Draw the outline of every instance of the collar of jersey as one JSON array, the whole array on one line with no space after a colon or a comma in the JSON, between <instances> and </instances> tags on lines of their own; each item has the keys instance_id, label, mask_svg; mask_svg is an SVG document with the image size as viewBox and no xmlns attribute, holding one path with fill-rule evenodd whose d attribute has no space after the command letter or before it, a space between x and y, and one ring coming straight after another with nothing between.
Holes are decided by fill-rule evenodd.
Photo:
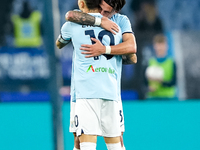
<instances>
[{"instance_id":1,"label":"collar of jersey","mask_svg":"<svg viewBox=\"0 0 200 150\"><path fill-rule=\"evenodd\" d=\"M89 13L87 14L96 15L102 15L99 13Z\"/></svg>"}]
</instances>

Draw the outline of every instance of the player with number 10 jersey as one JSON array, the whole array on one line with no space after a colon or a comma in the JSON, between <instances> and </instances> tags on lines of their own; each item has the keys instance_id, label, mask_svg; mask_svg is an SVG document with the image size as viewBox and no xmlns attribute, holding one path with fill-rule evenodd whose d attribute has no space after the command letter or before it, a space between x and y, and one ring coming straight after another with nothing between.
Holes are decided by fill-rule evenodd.
<instances>
[{"instance_id":1,"label":"player with number 10 jersey","mask_svg":"<svg viewBox=\"0 0 200 150\"><path fill-rule=\"evenodd\" d=\"M83 25L83 26L70 22L66 22L63 26L61 30L61 34L64 40L70 40L71 38L74 48L74 54L73 63L74 77L73 75L76 99L81 99L85 98L90 99L100 98L102 99L118 101L119 100L118 81L121 77L121 75L119 75L118 68L121 62L121 56L106 55L106 54L99 56L91 58L85 58L85 55L81 54L82 51L80 50L81 44L91 44L91 38L95 38L100 40L105 46L114 45L118 44L122 42L122 35L121 30L115 35L105 30L100 27L87 26ZM99 14L95 13L90 15L95 15L95 17L103 17ZM74 39L80 39L78 40L72 40Z\"/></svg>"},{"instance_id":2,"label":"player with number 10 jersey","mask_svg":"<svg viewBox=\"0 0 200 150\"><path fill-rule=\"evenodd\" d=\"M119 56L114 56L119 58L117 58L118 60L117 64L118 68L118 97L120 101L119 104L119 108L121 117L120 122L121 131L124 132L124 118L121 99L121 78L122 64L122 60L121 55ZM112 16L111 20L112 20L118 24L122 32L122 34L127 33L132 33L132 30L130 22L127 16L116 13L116 14ZM72 66L71 89L70 96L71 94L71 103L70 120L70 132L75 132L74 118L75 114L75 103L74 103L76 100L75 90L74 83L74 75L73 64ZM74 56L73 54L73 58L74 60Z\"/></svg>"}]
</instances>

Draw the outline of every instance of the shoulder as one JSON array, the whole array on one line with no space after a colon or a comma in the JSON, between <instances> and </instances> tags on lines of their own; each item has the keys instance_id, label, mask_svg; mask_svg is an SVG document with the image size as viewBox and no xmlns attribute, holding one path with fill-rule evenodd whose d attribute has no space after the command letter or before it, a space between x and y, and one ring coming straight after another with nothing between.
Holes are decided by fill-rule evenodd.
<instances>
[{"instance_id":1,"label":"shoulder","mask_svg":"<svg viewBox=\"0 0 200 150\"><path fill-rule=\"evenodd\" d=\"M61 30L62 29L66 29L70 27L71 26L71 22L70 21L66 21L62 26Z\"/></svg>"},{"instance_id":2,"label":"shoulder","mask_svg":"<svg viewBox=\"0 0 200 150\"><path fill-rule=\"evenodd\" d=\"M11 17L11 19L13 22L17 20L18 18L19 20L19 15L15 14L14 13Z\"/></svg>"},{"instance_id":3,"label":"shoulder","mask_svg":"<svg viewBox=\"0 0 200 150\"><path fill-rule=\"evenodd\" d=\"M38 10L35 10L31 13L39 15L42 13Z\"/></svg>"},{"instance_id":4,"label":"shoulder","mask_svg":"<svg viewBox=\"0 0 200 150\"><path fill-rule=\"evenodd\" d=\"M40 17L42 15L40 11L36 10L32 12L32 15L35 16Z\"/></svg>"},{"instance_id":5,"label":"shoulder","mask_svg":"<svg viewBox=\"0 0 200 150\"><path fill-rule=\"evenodd\" d=\"M125 20L129 21L129 18L125 15L117 13L114 15L113 14L113 19L118 20L124 20L125 22Z\"/></svg>"},{"instance_id":6,"label":"shoulder","mask_svg":"<svg viewBox=\"0 0 200 150\"><path fill-rule=\"evenodd\" d=\"M117 13L112 17L114 18L110 18L114 20L113 21L119 25L121 29L123 34L126 33L132 33L132 29L131 24L129 19L126 15L122 15L122 14Z\"/></svg>"},{"instance_id":7,"label":"shoulder","mask_svg":"<svg viewBox=\"0 0 200 150\"><path fill-rule=\"evenodd\" d=\"M148 60L151 61L155 61L157 59L154 57L152 57Z\"/></svg>"},{"instance_id":8,"label":"shoulder","mask_svg":"<svg viewBox=\"0 0 200 150\"><path fill-rule=\"evenodd\" d=\"M117 13L110 19L117 23L120 27L129 26L131 25L130 22L129 18L125 15L124 15Z\"/></svg>"},{"instance_id":9,"label":"shoulder","mask_svg":"<svg viewBox=\"0 0 200 150\"><path fill-rule=\"evenodd\" d=\"M149 60L150 65L152 63L153 63L157 61L155 57L151 57Z\"/></svg>"},{"instance_id":10,"label":"shoulder","mask_svg":"<svg viewBox=\"0 0 200 150\"><path fill-rule=\"evenodd\" d=\"M61 30L61 32L62 34L67 33L68 34L72 32L73 30L71 24L71 22L66 22L62 25Z\"/></svg>"},{"instance_id":11,"label":"shoulder","mask_svg":"<svg viewBox=\"0 0 200 150\"><path fill-rule=\"evenodd\" d=\"M90 15L96 17L102 18L103 16L99 13L87 13Z\"/></svg>"},{"instance_id":12,"label":"shoulder","mask_svg":"<svg viewBox=\"0 0 200 150\"><path fill-rule=\"evenodd\" d=\"M41 12L37 10L33 11L31 14L31 18L35 20L41 20L42 16Z\"/></svg>"}]
</instances>

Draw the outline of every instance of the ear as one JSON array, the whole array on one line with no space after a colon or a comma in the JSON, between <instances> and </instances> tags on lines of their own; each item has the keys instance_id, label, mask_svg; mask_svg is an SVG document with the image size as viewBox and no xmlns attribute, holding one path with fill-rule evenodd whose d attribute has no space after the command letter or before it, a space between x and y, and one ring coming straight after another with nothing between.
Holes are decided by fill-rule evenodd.
<instances>
[{"instance_id":1,"label":"ear","mask_svg":"<svg viewBox=\"0 0 200 150\"><path fill-rule=\"evenodd\" d=\"M79 0L78 4L80 9L83 9L85 6L85 4L83 0Z\"/></svg>"}]
</instances>

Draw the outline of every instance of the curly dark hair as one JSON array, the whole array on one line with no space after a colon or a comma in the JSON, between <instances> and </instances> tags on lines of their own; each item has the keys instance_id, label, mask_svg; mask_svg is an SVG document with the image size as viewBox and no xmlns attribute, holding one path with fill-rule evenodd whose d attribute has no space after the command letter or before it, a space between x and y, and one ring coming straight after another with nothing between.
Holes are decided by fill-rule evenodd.
<instances>
[{"instance_id":1,"label":"curly dark hair","mask_svg":"<svg viewBox=\"0 0 200 150\"><path fill-rule=\"evenodd\" d=\"M88 8L88 9L92 9L99 8L100 3L101 5L102 0L84 0Z\"/></svg>"},{"instance_id":2,"label":"curly dark hair","mask_svg":"<svg viewBox=\"0 0 200 150\"><path fill-rule=\"evenodd\" d=\"M126 3L126 0L104 0L107 4L111 6L112 8L118 12L121 10Z\"/></svg>"}]
</instances>

